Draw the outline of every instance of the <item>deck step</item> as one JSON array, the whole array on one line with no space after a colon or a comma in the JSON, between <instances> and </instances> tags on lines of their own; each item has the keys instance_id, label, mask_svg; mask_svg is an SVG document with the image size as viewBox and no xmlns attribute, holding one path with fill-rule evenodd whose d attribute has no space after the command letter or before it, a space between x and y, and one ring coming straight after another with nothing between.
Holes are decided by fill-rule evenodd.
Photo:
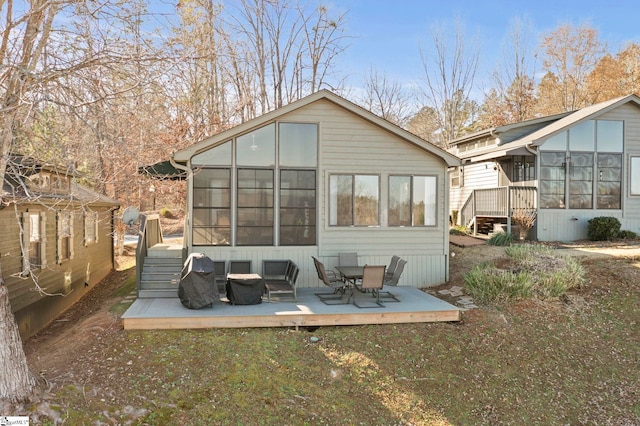
<instances>
[{"instance_id":1,"label":"deck step","mask_svg":"<svg viewBox=\"0 0 640 426\"><path fill-rule=\"evenodd\" d=\"M140 285L140 289L147 290L157 290L155 289L161 290L172 289L177 292L179 285L179 280L175 282L166 281L150 280L147 281L143 280Z\"/></svg>"},{"instance_id":2,"label":"deck step","mask_svg":"<svg viewBox=\"0 0 640 426\"><path fill-rule=\"evenodd\" d=\"M154 290L140 290L138 293L138 298L178 298L177 289L156 289Z\"/></svg>"},{"instance_id":3,"label":"deck step","mask_svg":"<svg viewBox=\"0 0 640 426\"><path fill-rule=\"evenodd\" d=\"M143 271L141 278L142 282L154 281L163 282L179 282L181 276L180 272L167 272L163 273L153 272L151 273Z\"/></svg>"},{"instance_id":4,"label":"deck step","mask_svg":"<svg viewBox=\"0 0 640 426\"><path fill-rule=\"evenodd\" d=\"M177 297L177 293L183 267L182 256L182 249L177 250L164 247L159 249L155 246L149 250L148 255L145 259L140 283L138 283L138 298L160 298Z\"/></svg>"},{"instance_id":5,"label":"deck step","mask_svg":"<svg viewBox=\"0 0 640 426\"><path fill-rule=\"evenodd\" d=\"M147 257L149 258L153 257L154 258L178 258L182 259L183 254L183 250L181 246L177 246L167 247L162 246L162 247L155 246L147 249Z\"/></svg>"},{"instance_id":6,"label":"deck step","mask_svg":"<svg viewBox=\"0 0 640 426\"><path fill-rule=\"evenodd\" d=\"M169 265L177 267L182 268L183 263L181 258L154 257L145 257L145 265Z\"/></svg>"}]
</instances>

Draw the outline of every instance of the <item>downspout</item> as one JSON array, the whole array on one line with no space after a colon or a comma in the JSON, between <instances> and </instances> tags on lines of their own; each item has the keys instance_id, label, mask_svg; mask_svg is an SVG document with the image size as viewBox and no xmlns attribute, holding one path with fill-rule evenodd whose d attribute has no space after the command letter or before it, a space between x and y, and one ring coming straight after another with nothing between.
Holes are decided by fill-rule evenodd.
<instances>
[{"instance_id":1,"label":"downspout","mask_svg":"<svg viewBox=\"0 0 640 426\"><path fill-rule=\"evenodd\" d=\"M193 172L191 168L186 166L181 165L174 161L174 153L172 153L169 159L171 165L177 169L186 172L187 176L187 201L185 221L183 231L183 260L186 259L187 252L190 245L191 245L190 236L191 223L190 214L192 210L191 207L192 200L191 187Z\"/></svg>"},{"instance_id":2,"label":"downspout","mask_svg":"<svg viewBox=\"0 0 640 426\"><path fill-rule=\"evenodd\" d=\"M535 156L535 170L537 179L535 180L539 182L539 172L540 174L538 150L533 148L533 144L528 144L523 147L530 153ZM535 234L533 237L537 240L538 236L538 220L537 220L539 201L539 191L536 189L535 198L536 211ZM536 184L536 188L540 186Z\"/></svg>"}]
</instances>

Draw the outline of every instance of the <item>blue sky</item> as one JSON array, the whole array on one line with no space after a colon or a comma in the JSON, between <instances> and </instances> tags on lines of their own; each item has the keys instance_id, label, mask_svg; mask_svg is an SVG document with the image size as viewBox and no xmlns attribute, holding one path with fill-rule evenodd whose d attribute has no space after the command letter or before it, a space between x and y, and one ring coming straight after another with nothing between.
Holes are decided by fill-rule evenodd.
<instances>
[{"instance_id":1,"label":"blue sky","mask_svg":"<svg viewBox=\"0 0 640 426\"><path fill-rule=\"evenodd\" d=\"M339 69L352 77L348 80L354 85L366 75L370 67L385 73L391 78L407 85L421 77L423 70L420 54L420 49L426 52L432 47L431 30L434 25L453 24L457 18L464 24L466 38L478 42L481 53L479 79L485 79L493 70L497 61L503 60L503 44L508 35L510 22L515 18L526 18L533 26L532 38L536 45L540 34L547 33L563 23L570 23L576 26L586 24L598 30L601 40L607 43L608 50L615 53L628 42L633 41L640 43L640 0L612 0L606 1L581 0L536 0L530 1L508 0L447 0L443 1L421 0L350 0L334 3L334 7L348 11L347 31L353 38L346 53L340 60Z\"/></svg>"}]
</instances>

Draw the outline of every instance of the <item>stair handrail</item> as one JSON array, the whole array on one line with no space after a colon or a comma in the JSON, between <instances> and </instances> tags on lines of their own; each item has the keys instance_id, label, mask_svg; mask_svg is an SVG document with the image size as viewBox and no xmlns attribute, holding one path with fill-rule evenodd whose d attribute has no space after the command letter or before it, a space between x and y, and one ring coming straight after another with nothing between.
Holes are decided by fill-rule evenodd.
<instances>
[{"instance_id":1,"label":"stair handrail","mask_svg":"<svg viewBox=\"0 0 640 426\"><path fill-rule=\"evenodd\" d=\"M152 214L148 215L140 215L140 230L138 234L138 241L136 249L136 292L139 297L140 288L142 280L142 272L144 267L144 263L148 252L148 249L156 244L163 242L163 237L159 217L157 214Z\"/></svg>"},{"instance_id":2,"label":"stair handrail","mask_svg":"<svg viewBox=\"0 0 640 426\"><path fill-rule=\"evenodd\" d=\"M460 209L460 215L461 225L468 227L474 221L477 216L487 216L506 217L510 218L516 209L536 210L537 190L536 186L504 186L506 187L486 188L480 188L472 190L467 199Z\"/></svg>"}]
</instances>

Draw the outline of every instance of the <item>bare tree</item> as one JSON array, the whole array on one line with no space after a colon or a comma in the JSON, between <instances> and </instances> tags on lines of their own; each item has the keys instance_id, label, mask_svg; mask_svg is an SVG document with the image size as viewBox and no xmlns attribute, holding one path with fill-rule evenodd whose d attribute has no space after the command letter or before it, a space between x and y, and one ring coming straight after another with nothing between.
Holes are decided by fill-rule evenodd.
<instances>
[{"instance_id":1,"label":"bare tree","mask_svg":"<svg viewBox=\"0 0 640 426\"><path fill-rule=\"evenodd\" d=\"M342 35L346 14L333 18L327 6L315 6L315 2L303 5L299 1L279 0L242 0L234 13L228 13L224 15L227 53L231 66L229 70L230 79L234 81L238 97L255 99L254 111L261 114L293 101L329 85L336 59L345 49L346 36ZM335 82L336 87L341 83Z\"/></svg>"},{"instance_id":2,"label":"bare tree","mask_svg":"<svg viewBox=\"0 0 640 426\"><path fill-rule=\"evenodd\" d=\"M401 127L405 127L409 118L409 112L411 108L410 97L399 82L390 80L386 75L371 69L365 81L365 93L361 101L364 107L383 118Z\"/></svg>"},{"instance_id":3,"label":"bare tree","mask_svg":"<svg viewBox=\"0 0 640 426\"><path fill-rule=\"evenodd\" d=\"M440 146L446 147L448 142L460 136L462 129L468 124L465 120L469 118L464 112L470 97L479 63L479 52L478 48L466 44L465 35L461 24L458 20L454 26L454 35L447 35L443 26L434 28L431 33L433 45L433 49L427 52L420 50L424 71L424 78L422 88L422 92L426 105L431 107L436 116L439 127L437 141Z\"/></svg>"},{"instance_id":4,"label":"bare tree","mask_svg":"<svg viewBox=\"0 0 640 426\"><path fill-rule=\"evenodd\" d=\"M528 21L521 19L515 19L511 24L508 39L504 49L504 57L499 66L492 74L492 79L495 85L485 96L480 120L485 127L501 125L523 121L533 117L535 104L535 89L533 77L535 73L535 64L531 64L531 59L535 57L530 37L531 25Z\"/></svg>"},{"instance_id":5,"label":"bare tree","mask_svg":"<svg viewBox=\"0 0 640 426\"><path fill-rule=\"evenodd\" d=\"M89 162L92 169L97 165L99 178L108 178L109 163L123 150L110 144L117 141L118 127L110 120L114 110L114 99L131 92L137 83L126 76L136 75L135 69L126 68L141 58L131 46L129 30L141 2L91 2L34 0L26 4L22 1L17 8L13 0L0 1L1 22L0 56L3 66L0 74L0 188L4 188L5 175L15 147L25 148L42 157L69 160L62 167L74 169L78 163ZM16 401L29 395L36 383L27 366L14 317L9 306L9 298L2 274L0 276L0 338L3 343L0 353L0 370L8 374L0 374L0 401ZM20 198L3 192L1 201L4 206L22 201L39 202L28 192ZM37 274L31 273L29 277L37 289ZM113 182L107 182L103 191L110 185L113 191ZM26 256L24 246L21 255Z\"/></svg>"}]
</instances>

